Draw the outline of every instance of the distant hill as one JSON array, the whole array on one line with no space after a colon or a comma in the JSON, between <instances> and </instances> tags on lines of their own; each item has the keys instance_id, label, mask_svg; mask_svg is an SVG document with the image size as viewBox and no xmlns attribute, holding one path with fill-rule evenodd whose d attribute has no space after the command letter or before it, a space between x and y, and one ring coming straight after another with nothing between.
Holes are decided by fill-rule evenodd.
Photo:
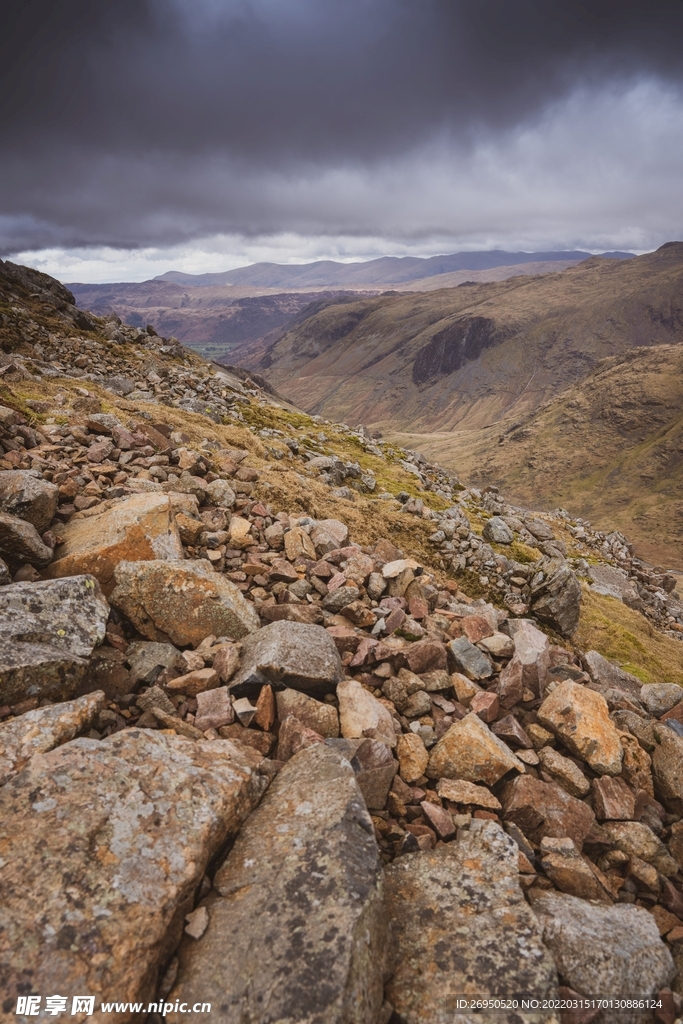
<instances>
[{"instance_id":1,"label":"distant hill","mask_svg":"<svg viewBox=\"0 0 683 1024\"><path fill-rule=\"evenodd\" d=\"M290 289L307 288L349 288L403 285L423 279L464 270L481 271L506 266L516 266L520 264L564 261L577 263L593 255L584 251L526 252L508 252L501 250L487 250L436 256L431 258L409 257L384 257L369 261L349 263L322 261L298 265L284 265L273 263L261 263L225 272L194 275L170 271L154 279L190 286L208 287L226 285ZM601 254L604 258L625 259L632 257L633 253L611 252Z\"/></svg>"}]
</instances>

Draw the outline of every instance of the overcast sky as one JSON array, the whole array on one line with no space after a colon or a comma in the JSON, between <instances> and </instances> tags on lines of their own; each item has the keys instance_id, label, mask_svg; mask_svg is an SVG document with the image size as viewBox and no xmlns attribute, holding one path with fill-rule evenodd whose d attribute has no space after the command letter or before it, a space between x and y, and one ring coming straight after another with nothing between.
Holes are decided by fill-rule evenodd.
<instances>
[{"instance_id":1,"label":"overcast sky","mask_svg":"<svg viewBox=\"0 0 683 1024\"><path fill-rule=\"evenodd\" d=\"M22 0L5 13L0 38L0 254L73 281L141 280L173 268L193 272L227 269L259 260L294 262L320 258L356 259L388 254L430 255L467 249L650 249L683 235L683 3L637 0L124 0Z\"/></svg>"}]
</instances>

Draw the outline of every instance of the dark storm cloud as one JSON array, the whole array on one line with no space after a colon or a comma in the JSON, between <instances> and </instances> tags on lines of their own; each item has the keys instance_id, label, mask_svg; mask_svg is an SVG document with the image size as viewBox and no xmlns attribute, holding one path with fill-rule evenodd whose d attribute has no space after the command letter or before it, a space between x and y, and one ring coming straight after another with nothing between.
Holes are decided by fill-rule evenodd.
<instances>
[{"instance_id":1,"label":"dark storm cloud","mask_svg":"<svg viewBox=\"0 0 683 1024\"><path fill-rule=\"evenodd\" d=\"M272 172L290 179L340 166L370 166L427 144L435 137L450 138L461 149L484 132L499 134L531 120L546 106L577 88L596 89L613 80L619 89L638 76L676 81L682 74L683 4L668 2L549 2L545 0L146 0L62 0L29 0L14 5L0 32L0 228L3 250L51 245L108 244L131 246L187 238L208 230L254 233L285 227L273 196L262 204L249 183ZM206 167L223 167L213 183ZM300 221L289 225L294 230L307 229Z\"/></svg>"}]
</instances>

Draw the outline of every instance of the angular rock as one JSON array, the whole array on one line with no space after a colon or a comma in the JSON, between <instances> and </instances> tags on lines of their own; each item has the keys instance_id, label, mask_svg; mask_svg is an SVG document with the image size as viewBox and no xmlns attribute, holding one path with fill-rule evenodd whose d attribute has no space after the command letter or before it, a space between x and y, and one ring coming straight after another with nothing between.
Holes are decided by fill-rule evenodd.
<instances>
[{"instance_id":1,"label":"angular rock","mask_svg":"<svg viewBox=\"0 0 683 1024\"><path fill-rule=\"evenodd\" d=\"M678 870L678 866L676 862L670 855L662 842L644 822L628 821L605 821L602 826L615 848L630 856L635 856L654 866L664 876L674 876Z\"/></svg>"},{"instance_id":2,"label":"angular rock","mask_svg":"<svg viewBox=\"0 0 683 1024\"><path fill-rule=\"evenodd\" d=\"M683 688L673 683L659 683L642 685L639 696L642 704L652 716L658 718L669 711L683 699Z\"/></svg>"},{"instance_id":3,"label":"angular rock","mask_svg":"<svg viewBox=\"0 0 683 1024\"><path fill-rule=\"evenodd\" d=\"M282 761L287 761L302 749L318 744L324 743L324 738L314 730L309 728L292 715L288 715L285 719L281 721L278 737L277 760Z\"/></svg>"},{"instance_id":4,"label":"angular rock","mask_svg":"<svg viewBox=\"0 0 683 1024\"><path fill-rule=\"evenodd\" d=\"M92 724L100 710L104 708L106 702L105 693L98 691L72 701L41 707L0 724L0 787L20 771L34 754L47 752L74 738L79 732Z\"/></svg>"},{"instance_id":5,"label":"angular rock","mask_svg":"<svg viewBox=\"0 0 683 1024\"><path fill-rule=\"evenodd\" d=\"M56 512L59 498L59 487L45 480L35 470L11 470L0 473L0 510L30 523L40 535L47 530Z\"/></svg>"},{"instance_id":6,"label":"angular rock","mask_svg":"<svg viewBox=\"0 0 683 1024\"><path fill-rule=\"evenodd\" d=\"M196 697L200 694L213 689L218 686L219 678L214 668L202 668L176 677L165 684L168 692L183 694L189 697Z\"/></svg>"},{"instance_id":7,"label":"angular rock","mask_svg":"<svg viewBox=\"0 0 683 1024\"><path fill-rule=\"evenodd\" d=\"M262 803L244 825L228 858L214 878L215 896L208 905L209 925L200 940L182 939L177 980L168 1001L210 1003L219 1010L222 1024L264 1020L264 1006L271 1021L323 1021L327 1024L376 1024L383 998L384 950L387 938L382 897L382 874L371 822L349 763L324 743L298 752L279 773ZM208 1012L192 1015L200 1023L214 1019ZM184 1015L171 1013L165 1019L174 1024Z\"/></svg>"},{"instance_id":8,"label":"angular rock","mask_svg":"<svg viewBox=\"0 0 683 1024\"><path fill-rule=\"evenodd\" d=\"M318 521L312 529L310 535L310 539L317 551L321 555L343 547L347 544L349 535L348 527L338 520L332 519Z\"/></svg>"},{"instance_id":9,"label":"angular rock","mask_svg":"<svg viewBox=\"0 0 683 1024\"><path fill-rule=\"evenodd\" d=\"M224 479L217 479L206 485L206 492L208 503L224 508L231 508L235 505L236 497L235 492L229 484Z\"/></svg>"},{"instance_id":10,"label":"angular rock","mask_svg":"<svg viewBox=\"0 0 683 1024\"><path fill-rule=\"evenodd\" d=\"M623 751L617 730L610 719L607 703L601 695L567 679L558 685L538 709L537 715L539 722L557 734L572 752L587 762L597 774L619 775L621 769Z\"/></svg>"},{"instance_id":11,"label":"angular rock","mask_svg":"<svg viewBox=\"0 0 683 1024\"><path fill-rule=\"evenodd\" d=\"M386 868L386 897L394 941L394 972L386 987L387 998L401 1020L409 1024L452 1024L456 1021L493 1020L495 1015L463 1012L457 1000L463 997L517 998L526 993L542 1000L557 997L557 977L553 960L544 945L538 921L524 899L518 880L518 847L493 821L473 821L458 843L450 843L428 852L420 852L400 857ZM516 1021L547 1020L550 1016L517 1010ZM495 1019L508 1020L506 1014Z\"/></svg>"},{"instance_id":12,"label":"angular rock","mask_svg":"<svg viewBox=\"0 0 683 1024\"><path fill-rule=\"evenodd\" d=\"M84 993L96 996L96 1005L116 991L124 1002L153 1000L160 974L181 936L184 920L208 864L230 834L234 834L259 799L268 781L259 771L260 755L226 741L198 742L147 730L129 729L99 741L80 738L46 754L36 754L22 771L0 790L0 855L3 859L0 958L3 996L14 1004L27 985L37 992ZM117 1015L122 1022L132 1019L130 1011Z\"/></svg>"},{"instance_id":13,"label":"angular rock","mask_svg":"<svg viewBox=\"0 0 683 1024\"><path fill-rule=\"evenodd\" d=\"M581 587L576 577L567 564L563 562L539 585L532 592L531 611L541 621L547 624L562 636L569 637L575 632L579 622L581 598Z\"/></svg>"},{"instance_id":14,"label":"angular rock","mask_svg":"<svg viewBox=\"0 0 683 1024\"><path fill-rule=\"evenodd\" d=\"M525 619L517 625L514 636L515 654L501 674L499 688L499 694L509 690L508 700L501 699L504 707L512 707L515 702L511 700L519 691L519 701L524 690L530 690L537 696L542 697L545 689L550 662L550 652L548 638L530 622ZM513 679L517 685L512 685Z\"/></svg>"},{"instance_id":15,"label":"angular rock","mask_svg":"<svg viewBox=\"0 0 683 1024\"><path fill-rule=\"evenodd\" d=\"M146 641L139 641L130 645L126 652L126 659L130 667L131 681L135 683L142 682L152 685L163 670L177 668L180 672L180 653L173 645Z\"/></svg>"},{"instance_id":16,"label":"angular rock","mask_svg":"<svg viewBox=\"0 0 683 1024\"><path fill-rule=\"evenodd\" d=\"M508 545L513 543L514 539L513 532L505 521L498 516L494 516L485 523L482 533L483 539L488 542Z\"/></svg>"},{"instance_id":17,"label":"angular rock","mask_svg":"<svg viewBox=\"0 0 683 1024\"><path fill-rule=\"evenodd\" d=\"M590 784L588 780L575 763L549 746L539 749L539 759L543 769L569 793L578 798L584 798L590 791Z\"/></svg>"},{"instance_id":18,"label":"angular rock","mask_svg":"<svg viewBox=\"0 0 683 1024\"><path fill-rule=\"evenodd\" d=\"M342 611L343 609L357 601L360 592L356 586L341 586L336 589L329 592L323 599L322 605L324 609L332 614L336 614Z\"/></svg>"},{"instance_id":19,"label":"angular rock","mask_svg":"<svg viewBox=\"0 0 683 1024\"><path fill-rule=\"evenodd\" d=\"M48 565L53 556L53 549L45 544L32 524L17 517L4 512L0 512L0 551L10 563L19 564L28 564L41 567Z\"/></svg>"},{"instance_id":20,"label":"angular rock","mask_svg":"<svg viewBox=\"0 0 683 1024\"><path fill-rule=\"evenodd\" d=\"M465 675L468 679L476 681L490 678L493 673L493 669L491 661L480 649L475 646L465 637L461 637L452 641L448 645L448 657L453 669Z\"/></svg>"},{"instance_id":21,"label":"angular rock","mask_svg":"<svg viewBox=\"0 0 683 1024\"><path fill-rule=\"evenodd\" d=\"M581 854L572 840L568 838L554 838L546 837L541 841L542 869L558 890L583 899L606 903L611 905L612 901L605 886L601 882L597 874L597 869Z\"/></svg>"},{"instance_id":22,"label":"angular rock","mask_svg":"<svg viewBox=\"0 0 683 1024\"><path fill-rule=\"evenodd\" d=\"M340 725L342 736L346 738L354 738L367 737L381 740L391 747L395 747L397 742L393 721L389 710L355 680L345 678L337 685L337 695L339 702Z\"/></svg>"},{"instance_id":23,"label":"angular rock","mask_svg":"<svg viewBox=\"0 0 683 1024\"><path fill-rule=\"evenodd\" d=\"M491 729L494 734L498 736L511 746L517 748L531 749L533 744L530 738L517 719L511 714L500 718L491 725Z\"/></svg>"},{"instance_id":24,"label":"angular rock","mask_svg":"<svg viewBox=\"0 0 683 1024\"><path fill-rule=\"evenodd\" d=\"M535 893L532 889L530 899L543 931L543 940L554 956L561 981L577 994L595 997L628 999L652 997L669 983L674 973L674 965L670 953L660 938L655 920L647 911L625 904L606 907L569 895L550 892ZM601 1016L608 1024L633 1024L643 1018L642 1010L605 1010Z\"/></svg>"},{"instance_id":25,"label":"angular rock","mask_svg":"<svg viewBox=\"0 0 683 1024\"><path fill-rule=\"evenodd\" d=\"M633 820L635 812L635 794L621 778L612 778L608 776L603 776L593 781L593 807L598 821L615 820Z\"/></svg>"},{"instance_id":26,"label":"angular rock","mask_svg":"<svg viewBox=\"0 0 683 1024\"><path fill-rule=\"evenodd\" d=\"M281 722L291 714L304 725L325 738L336 738L340 735L339 718L336 706L319 701L306 694L290 688L286 688L277 692L275 696L278 717Z\"/></svg>"},{"instance_id":27,"label":"angular rock","mask_svg":"<svg viewBox=\"0 0 683 1024\"><path fill-rule=\"evenodd\" d=\"M260 628L260 620L252 604L247 602L237 587L222 574L213 572L205 560L187 561L151 560L119 563L115 571L116 588L111 595L111 603L125 613L140 632L151 640L174 643L181 646L198 644L209 635L240 639Z\"/></svg>"},{"instance_id":28,"label":"angular rock","mask_svg":"<svg viewBox=\"0 0 683 1024\"><path fill-rule=\"evenodd\" d=\"M497 798L486 787L462 780L453 780L443 778L437 784L437 793L442 798L458 804L475 806L494 811L501 811L501 805Z\"/></svg>"},{"instance_id":29,"label":"angular rock","mask_svg":"<svg viewBox=\"0 0 683 1024\"><path fill-rule=\"evenodd\" d=\"M470 713L462 719L454 723L435 745L431 751L426 774L431 778L463 779L472 782L483 782L488 785L493 785L509 771L514 769L523 773L525 768L504 743L494 735L475 713Z\"/></svg>"},{"instance_id":30,"label":"angular rock","mask_svg":"<svg viewBox=\"0 0 683 1024\"><path fill-rule=\"evenodd\" d=\"M620 690L639 699L642 687L641 681L601 655L596 651L589 651L583 657L583 661L593 682L601 689L613 689Z\"/></svg>"},{"instance_id":31,"label":"angular rock","mask_svg":"<svg viewBox=\"0 0 683 1024\"><path fill-rule=\"evenodd\" d=\"M232 723L235 717L229 694L228 688L224 686L197 693L197 708L194 725L198 729L203 732L210 728L217 729Z\"/></svg>"},{"instance_id":32,"label":"angular rock","mask_svg":"<svg viewBox=\"0 0 683 1024\"><path fill-rule=\"evenodd\" d=\"M399 736L397 744L396 753L398 759L400 776L404 782L411 784L417 782L425 773L429 759L429 755L420 736L412 731Z\"/></svg>"},{"instance_id":33,"label":"angular rock","mask_svg":"<svg viewBox=\"0 0 683 1024\"><path fill-rule=\"evenodd\" d=\"M547 836L555 838L570 837L580 850L586 836L595 822L595 815L589 806L569 794L557 784L543 782L527 775L515 779L506 785L501 797L505 818L514 822L528 838L537 843Z\"/></svg>"},{"instance_id":34,"label":"angular rock","mask_svg":"<svg viewBox=\"0 0 683 1024\"><path fill-rule=\"evenodd\" d=\"M105 594L109 595L115 586L115 571L119 563L164 560L182 560L184 555L170 500L167 495L155 493L142 493L123 498L104 511L90 516L73 516L63 531L64 543L58 548L58 558L50 565L48 573L52 578L72 576L81 573L90 573L99 581Z\"/></svg>"},{"instance_id":35,"label":"angular rock","mask_svg":"<svg viewBox=\"0 0 683 1024\"><path fill-rule=\"evenodd\" d=\"M230 685L233 692L253 692L268 684L305 691L330 692L343 679L343 669L340 657L332 637L323 627L306 623L279 621L265 626L243 641L240 668Z\"/></svg>"},{"instance_id":36,"label":"angular rock","mask_svg":"<svg viewBox=\"0 0 683 1024\"><path fill-rule=\"evenodd\" d=\"M288 560L293 562L297 557L302 556L315 560L317 556L314 544L308 534L300 527L293 527L284 534L284 541L285 553Z\"/></svg>"}]
</instances>

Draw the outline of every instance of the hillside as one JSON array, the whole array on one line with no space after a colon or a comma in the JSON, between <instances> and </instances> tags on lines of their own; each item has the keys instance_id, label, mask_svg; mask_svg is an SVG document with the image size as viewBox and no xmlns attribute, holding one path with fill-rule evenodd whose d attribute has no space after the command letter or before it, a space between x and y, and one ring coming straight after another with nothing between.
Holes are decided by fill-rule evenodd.
<instances>
[{"instance_id":1,"label":"hillside","mask_svg":"<svg viewBox=\"0 0 683 1024\"><path fill-rule=\"evenodd\" d=\"M170 338L79 310L69 289L41 273L0 261L0 963L2 1023L72 1007L77 1024L93 1019L176 1024L191 1011L196 1022L279 1019L418 1024L461 1017L464 997L548 999L633 994L654 999L659 1024L679 1020L683 1006L683 598L676 575L642 563L621 532L592 530L569 510L539 515L511 502L495 485L479 490L415 451L284 405L241 373L225 372ZM576 417L593 415L600 387L609 395L609 420L618 434L639 431L626 396L610 383L616 361L601 365ZM632 352L634 395L639 374L653 375L652 350ZM505 1013L500 1020L552 1024L549 1014ZM679 371L678 347L668 346L669 377ZM675 411L674 391L661 410L663 428Z\"/></svg>"}]
</instances>

